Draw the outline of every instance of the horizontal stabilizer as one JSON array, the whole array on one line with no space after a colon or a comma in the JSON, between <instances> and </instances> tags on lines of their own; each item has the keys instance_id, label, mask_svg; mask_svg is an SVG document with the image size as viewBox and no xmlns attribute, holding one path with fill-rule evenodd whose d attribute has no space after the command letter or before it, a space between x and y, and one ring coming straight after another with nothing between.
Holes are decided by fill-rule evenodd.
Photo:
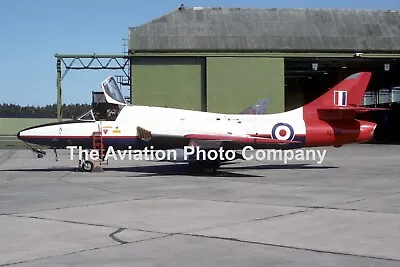
<instances>
[{"instance_id":1,"label":"horizontal stabilizer","mask_svg":"<svg viewBox=\"0 0 400 267\"><path fill-rule=\"evenodd\" d=\"M390 108L373 108L361 107L357 106L359 107L341 107L325 108L317 109L320 111L354 111L357 113L362 113L371 111L375 111L390 110Z\"/></svg>"},{"instance_id":2,"label":"horizontal stabilizer","mask_svg":"<svg viewBox=\"0 0 400 267\"><path fill-rule=\"evenodd\" d=\"M349 106L347 107L341 107L323 108L317 109L318 115L319 118L323 120L334 119L354 119L357 113L363 113L373 111L391 110L388 108L371 108L356 106Z\"/></svg>"}]
</instances>

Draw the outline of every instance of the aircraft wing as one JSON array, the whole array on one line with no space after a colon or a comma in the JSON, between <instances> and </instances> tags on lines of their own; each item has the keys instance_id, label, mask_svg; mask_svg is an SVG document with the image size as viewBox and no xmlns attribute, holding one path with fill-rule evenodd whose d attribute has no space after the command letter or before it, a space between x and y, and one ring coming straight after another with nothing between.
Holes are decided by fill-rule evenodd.
<instances>
[{"instance_id":1,"label":"aircraft wing","mask_svg":"<svg viewBox=\"0 0 400 267\"><path fill-rule=\"evenodd\" d=\"M265 114L269 101L269 99L268 98L264 98L259 100L250 106L240 113L241 114L249 114L256 115Z\"/></svg>"},{"instance_id":2,"label":"aircraft wing","mask_svg":"<svg viewBox=\"0 0 400 267\"><path fill-rule=\"evenodd\" d=\"M220 143L229 142L239 144L278 144L299 143L296 141L278 140L265 137L256 137L248 135L238 135L206 133L180 134L169 133L155 132L145 129L141 127L137 127L138 136L145 140L150 140L153 138L166 138L185 139L192 142L195 141L199 141L203 143Z\"/></svg>"},{"instance_id":3,"label":"aircraft wing","mask_svg":"<svg viewBox=\"0 0 400 267\"><path fill-rule=\"evenodd\" d=\"M261 137L243 136L226 135L212 134L186 134L188 135L184 135L184 138L192 140L211 141L226 142L230 142L242 144L280 144L295 143L295 141L291 141L281 140L274 139Z\"/></svg>"}]
</instances>

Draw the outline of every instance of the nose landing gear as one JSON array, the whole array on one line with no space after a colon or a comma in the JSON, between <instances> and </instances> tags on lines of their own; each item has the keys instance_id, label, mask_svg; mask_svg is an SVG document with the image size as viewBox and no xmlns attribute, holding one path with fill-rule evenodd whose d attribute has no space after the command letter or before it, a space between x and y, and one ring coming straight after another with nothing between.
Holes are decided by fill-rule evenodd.
<instances>
[{"instance_id":1,"label":"nose landing gear","mask_svg":"<svg viewBox=\"0 0 400 267\"><path fill-rule=\"evenodd\" d=\"M30 145L31 144L25 143L26 146L31 150L36 153L37 158L43 158L44 156L45 154L46 156L46 151L45 151L38 149L35 148Z\"/></svg>"}]
</instances>

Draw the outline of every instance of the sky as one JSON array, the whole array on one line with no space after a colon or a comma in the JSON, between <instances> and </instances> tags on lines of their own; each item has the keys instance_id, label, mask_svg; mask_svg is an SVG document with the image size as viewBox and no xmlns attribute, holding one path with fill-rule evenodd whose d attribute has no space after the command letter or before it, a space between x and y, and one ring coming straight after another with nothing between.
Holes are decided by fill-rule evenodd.
<instances>
[{"instance_id":1,"label":"sky","mask_svg":"<svg viewBox=\"0 0 400 267\"><path fill-rule=\"evenodd\" d=\"M280 8L334 8L400 10L400 0L337 0L333 1L313 0L281 0L277 1L263 0L217 0L193 1L149 0L145 1L133 0L67 0L0 0L0 77L3 82L0 86L0 103L41 106L56 103L56 61L55 54L123 54L123 39L128 39L128 28L138 26L174 10L182 3L187 7L199 6L204 7ZM63 89L62 99L64 103L91 103L91 91L99 91L101 82L110 75L122 75L121 71L98 70L70 70L62 81ZM123 95L129 94L126 88Z\"/></svg>"}]
</instances>

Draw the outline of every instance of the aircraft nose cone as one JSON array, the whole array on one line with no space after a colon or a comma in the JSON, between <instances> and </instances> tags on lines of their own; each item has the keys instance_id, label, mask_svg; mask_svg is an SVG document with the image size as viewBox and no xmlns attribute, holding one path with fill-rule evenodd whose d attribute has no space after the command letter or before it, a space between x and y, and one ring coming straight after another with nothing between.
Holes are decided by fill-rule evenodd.
<instances>
[{"instance_id":1,"label":"aircraft nose cone","mask_svg":"<svg viewBox=\"0 0 400 267\"><path fill-rule=\"evenodd\" d=\"M20 140L26 142L24 141L28 141L27 135L29 135L29 130L25 129L21 130L17 133L17 138Z\"/></svg>"},{"instance_id":2,"label":"aircraft nose cone","mask_svg":"<svg viewBox=\"0 0 400 267\"><path fill-rule=\"evenodd\" d=\"M21 132L22 132L24 131L19 131L17 134L17 138L21 140L22 140L21 136Z\"/></svg>"}]
</instances>

